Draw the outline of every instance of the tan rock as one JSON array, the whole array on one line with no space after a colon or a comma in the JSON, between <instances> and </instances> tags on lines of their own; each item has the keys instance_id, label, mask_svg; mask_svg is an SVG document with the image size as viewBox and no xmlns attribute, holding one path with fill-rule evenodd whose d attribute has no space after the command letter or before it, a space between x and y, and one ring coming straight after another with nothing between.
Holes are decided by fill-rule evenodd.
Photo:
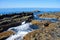
<instances>
[{"instance_id":1,"label":"tan rock","mask_svg":"<svg viewBox=\"0 0 60 40\"><path fill-rule=\"evenodd\" d=\"M23 40L60 40L60 31L58 30L60 30L57 25L56 23L53 23L49 24L49 26L44 28L44 29L41 30L41 29L36 30L31 32L27 34L23 37ZM56 28L56 29L55 30L55 28Z\"/></svg>"},{"instance_id":2,"label":"tan rock","mask_svg":"<svg viewBox=\"0 0 60 40\"><path fill-rule=\"evenodd\" d=\"M25 35L23 38L23 40L60 40L60 22L53 23L48 21L42 21L41 22L37 20L34 20L32 22L34 24L38 26L41 28L37 30L33 31ZM40 26L41 23L43 26ZM46 22L48 25L46 26ZM43 26L44 26L44 27Z\"/></svg>"},{"instance_id":3,"label":"tan rock","mask_svg":"<svg viewBox=\"0 0 60 40\"><path fill-rule=\"evenodd\" d=\"M44 31L36 30L34 31L33 31L29 33L23 37L23 40L55 40L54 37L52 37L51 33L50 35L48 31L48 33Z\"/></svg>"},{"instance_id":4,"label":"tan rock","mask_svg":"<svg viewBox=\"0 0 60 40\"><path fill-rule=\"evenodd\" d=\"M30 22L34 25L36 25L40 28L41 27L45 27L49 25L51 22L52 24L52 22L45 20L43 21L33 20Z\"/></svg>"},{"instance_id":5,"label":"tan rock","mask_svg":"<svg viewBox=\"0 0 60 40\"><path fill-rule=\"evenodd\" d=\"M42 14L38 16L41 18L57 18L55 19L59 18L59 16L51 14Z\"/></svg>"},{"instance_id":6,"label":"tan rock","mask_svg":"<svg viewBox=\"0 0 60 40\"><path fill-rule=\"evenodd\" d=\"M0 39L6 38L14 34L16 32L10 31L6 31L1 33L0 34Z\"/></svg>"},{"instance_id":7,"label":"tan rock","mask_svg":"<svg viewBox=\"0 0 60 40\"><path fill-rule=\"evenodd\" d=\"M37 20L33 20L30 22L34 25L38 25L43 23Z\"/></svg>"}]
</instances>

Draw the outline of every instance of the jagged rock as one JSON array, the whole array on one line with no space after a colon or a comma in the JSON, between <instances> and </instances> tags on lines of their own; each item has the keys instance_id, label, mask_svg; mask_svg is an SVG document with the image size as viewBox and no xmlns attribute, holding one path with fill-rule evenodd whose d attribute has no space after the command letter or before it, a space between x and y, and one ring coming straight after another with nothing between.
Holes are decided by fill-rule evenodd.
<instances>
[{"instance_id":1,"label":"jagged rock","mask_svg":"<svg viewBox=\"0 0 60 40\"><path fill-rule=\"evenodd\" d=\"M48 33L47 33L44 31L38 30L34 30L36 31L33 31L29 33L23 37L23 40L53 40L52 36Z\"/></svg>"},{"instance_id":2,"label":"jagged rock","mask_svg":"<svg viewBox=\"0 0 60 40\"><path fill-rule=\"evenodd\" d=\"M50 19L48 18L59 19L60 17L60 15L50 14L46 13L44 14L39 14L38 16L41 18L47 18ZM57 14L57 13L56 12L56 14Z\"/></svg>"},{"instance_id":3,"label":"jagged rock","mask_svg":"<svg viewBox=\"0 0 60 40\"><path fill-rule=\"evenodd\" d=\"M48 26L51 22L52 24L52 22L45 20L43 21L33 20L30 22L34 25L37 25L39 28Z\"/></svg>"},{"instance_id":4,"label":"jagged rock","mask_svg":"<svg viewBox=\"0 0 60 40\"><path fill-rule=\"evenodd\" d=\"M0 33L0 40L4 40L10 36L16 33L14 32L10 30L11 31L7 31Z\"/></svg>"},{"instance_id":5,"label":"jagged rock","mask_svg":"<svg viewBox=\"0 0 60 40\"><path fill-rule=\"evenodd\" d=\"M48 25L48 26L41 29L36 30L31 32L27 34L23 37L23 40L60 40L60 30L59 26L60 28L60 23L52 23Z\"/></svg>"},{"instance_id":6,"label":"jagged rock","mask_svg":"<svg viewBox=\"0 0 60 40\"><path fill-rule=\"evenodd\" d=\"M3 15L0 15L1 19L0 17L1 21L0 19L0 33L7 30L8 28L15 27L19 25L21 25L21 24L23 21L30 22L33 18L34 17L32 12L24 12L20 13L16 13Z\"/></svg>"},{"instance_id":7,"label":"jagged rock","mask_svg":"<svg viewBox=\"0 0 60 40\"><path fill-rule=\"evenodd\" d=\"M32 20L32 24L35 25L39 26L40 28L37 30L31 32L27 34L23 37L23 40L60 40L60 22L53 23L53 22L48 21L44 21ZM42 26L41 27L41 25L42 25Z\"/></svg>"},{"instance_id":8,"label":"jagged rock","mask_svg":"<svg viewBox=\"0 0 60 40\"><path fill-rule=\"evenodd\" d=\"M50 24L46 23L45 22L44 26L48 26Z\"/></svg>"},{"instance_id":9,"label":"jagged rock","mask_svg":"<svg viewBox=\"0 0 60 40\"><path fill-rule=\"evenodd\" d=\"M52 32L52 31L47 32L39 30L34 30L36 31L33 31L29 33L23 37L23 40L60 40L60 37L57 36L56 32Z\"/></svg>"},{"instance_id":10,"label":"jagged rock","mask_svg":"<svg viewBox=\"0 0 60 40\"><path fill-rule=\"evenodd\" d=\"M33 10L35 11L31 11L34 12L41 12L38 10Z\"/></svg>"}]
</instances>

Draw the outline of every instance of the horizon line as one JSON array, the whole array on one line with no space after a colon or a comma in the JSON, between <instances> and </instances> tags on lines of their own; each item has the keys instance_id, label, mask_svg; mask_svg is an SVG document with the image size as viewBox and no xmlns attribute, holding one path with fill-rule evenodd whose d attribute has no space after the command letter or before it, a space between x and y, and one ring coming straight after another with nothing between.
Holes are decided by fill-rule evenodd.
<instances>
[{"instance_id":1,"label":"horizon line","mask_svg":"<svg viewBox=\"0 0 60 40\"><path fill-rule=\"evenodd\" d=\"M14 7L17 8L45 8L43 7ZM0 8L1 9L2 9L4 8ZM12 6L11 8L13 8ZM46 8L47 8L47 7L46 6Z\"/></svg>"}]
</instances>

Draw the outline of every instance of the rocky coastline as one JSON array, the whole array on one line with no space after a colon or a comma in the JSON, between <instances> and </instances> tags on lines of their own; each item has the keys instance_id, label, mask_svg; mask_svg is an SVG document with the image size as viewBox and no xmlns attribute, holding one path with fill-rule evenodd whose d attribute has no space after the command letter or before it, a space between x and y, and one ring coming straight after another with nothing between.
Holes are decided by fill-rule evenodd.
<instances>
[{"instance_id":1,"label":"rocky coastline","mask_svg":"<svg viewBox=\"0 0 60 40\"><path fill-rule=\"evenodd\" d=\"M4 40L11 35L15 33L14 32L10 30L11 31L7 31L9 28L18 26L19 24L20 26L23 21L30 22L33 18L33 13L31 12L23 12L21 13L16 13L10 14L0 15L0 40ZM6 35L5 36L5 34L6 34Z\"/></svg>"},{"instance_id":2,"label":"rocky coastline","mask_svg":"<svg viewBox=\"0 0 60 40\"><path fill-rule=\"evenodd\" d=\"M46 18L49 19L49 20L41 20L42 21L34 19L34 15L33 12L22 12L22 13L5 14L5 15L0 15L0 40L4 40L10 36L13 35L16 33L13 31L12 30L8 30L9 28L18 26L18 25L21 25L21 24L23 21L26 21L27 24L29 22L32 23L32 25L36 25L38 27L38 29L32 31L32 32L30 32L23 37L23 40L60 40L60 31L59 30L60 30L60 13L57 14L57 13L56 14L53 13L53 14L52 13L50 14L49 13L39 14L37 15L38 17L43 19L44 18L44 19ZM59 20L59 21L56 21L56 22L52 22L52 21L50 21L50 19L56 19ZM34 27L34 26L31 26ZM49 19L49 18L51 18ZM37 12L37 11L36 11ZM39 11L38 12L39 12ZM6 34L6 35L5 35Z\"/></svg>"},{"instance_id":3,"label":"rocky coastline","mask_svg":"<svg viewBox=\"0 0 60 40\"><path fill-rule=\"evenodd\" d=\"M34 20L35 21L32 21L33 24L38 26L40 28L38 29L33 31L27 34L23 37L23 40L60 40L60 30L59 32L60 28L60 22L54 23L46 21L42 22Z\"/></svg>"},{"instance_id":4,"label":"rocky coastline","mask_svg":"<svg viewBox=\"0 0 60 40\"><path fill-rule=\"evenodd\" d=\"M31 32L30 32L23 37L23 40L60 40L60 30L59 32L60 28L60 21L52 22L48 20L43 20L41 21L37 20L33 20L30 22L34 25L36 25L40 28L36 30L35 30ZM59 14L55 13L57 14L51 14L45 13L43 14L38 14L39 19L40 18L45 18L43 19L47 18L50 19L48 18L54 19L54 18L58 20L59 20L60 16L60 12Z\"/></svg>"}]
</instances>

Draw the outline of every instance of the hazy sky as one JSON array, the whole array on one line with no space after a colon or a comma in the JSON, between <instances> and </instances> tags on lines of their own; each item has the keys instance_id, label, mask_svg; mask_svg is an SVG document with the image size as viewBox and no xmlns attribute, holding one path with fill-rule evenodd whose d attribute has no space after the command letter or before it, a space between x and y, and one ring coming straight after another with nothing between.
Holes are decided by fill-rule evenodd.
<instances>
[{"instance_id":1,"label":"hazy sky","mask_svg":"<svg viewBox=\"0 0 60 40\"><path fill-rule=\"evenodd\" d=\"M60 0L0 0L0 8L60 8Z\"/></svg>"}]
</instances>

